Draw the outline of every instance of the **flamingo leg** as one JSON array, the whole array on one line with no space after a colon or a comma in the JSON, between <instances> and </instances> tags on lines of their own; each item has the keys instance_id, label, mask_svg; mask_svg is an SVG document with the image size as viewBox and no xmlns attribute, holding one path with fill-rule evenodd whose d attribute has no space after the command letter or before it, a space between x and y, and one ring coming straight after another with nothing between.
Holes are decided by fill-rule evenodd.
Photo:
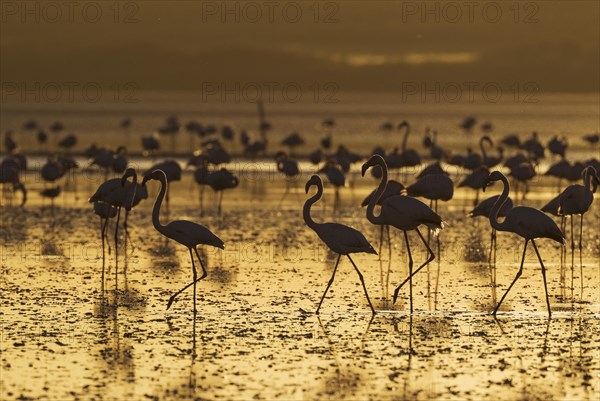
<instances>
[{"instance_id":1,"label":"flamingo leg","mask_svg":"<svg viewBox=\"0 0 600 401\"><path fill-rule=\"evenodd\" d=\"M399 291L403 285L410 281L412 284L412 277L420 271L424 267L428 264L435 259L435 255L426 241L423 235L421 234L418 228L416 230L423 243L426 247L430 255L429 258L406 279L397 287L394 293L394 302L395 304ZM407 240L408 254L409 252L410 262L412 264L412 257L410 251L409 245ZM408 238L407 234L405 237ZM410 263L409 265L410 268Z\"/></svg>"},{"instance_id":2,"label":"flamingo leg","mask_svg":"<svg viewBox=\"0 0 600 401\"><path fill-rule=\"evenodd\" d=\"M580 220L579 241L579 252L580 272L581 292L581 296L583 299L583 289L584 285L583 274L582 250L582 243L583 221L583 212L580 216Z\"/></svg>"},{"instance_id":3,"label":"flamingo leg","mask_svg":"<svg viewBox=\"0 0 600 401\"><path fill-rule=\"evenodd\" d=\"M541 256L537 247L533 239L531 241L540 263L544 284L545 293L547 306L548 310L548 315L550 319L551 317L551 310L548 293L546 274L546 270L542 260Z\"/></svg>"},{"instance_id":4,"label":"flamingo leg","mask_svg":"<svg viewBox=\"0 0 600 401\"><path fill-rule=\"evenodd\" d=\"M505 293L502 297L500 301L496 306L496 307L493 312L493 316L495 317L498 310L500 306L515 283L520 277L522 274L524 261L525 259L526 251L529 240L526 240L523 252L521 264L519 269L513 281L510 285Z\"/></svg>"},{"instance_id":5,"label":"flamingo leg","mask_svg":"<svg viewBox=\"0 0 600 401\"><path fill-rule=\"evenodd\" d=\"M115 245L115 303L116 301L116 297L118 289L118 232L120 215L121 207L117 207L117 218L115 228L115 233L114 237Z\"/></svg>"},{"instance_id":6,"label":"flamingo leg","mask_svg":"<svg viewBox=\"0 0 600 401\"><path fill-rule=\"evenodd\" d=\"M368 294L364 280L364 278L362 274L352 259L349 254L347 255L346 255L351 262L357 273L361 282L364 291L373 315L377 314L373 307Z\"/></svg>"},{"instance_id":7,"label":"flamingo leg","mask_svg":"<svg viewBox=\"0 0 600 401\"><path fill-rule=\"evenodd\" d=\"M571 232L571 298L573 298L574 284L574 254L575 250L574 239L574 234L573 232L574 230L573 215L570 216Z\"/></svg>"},{"instance_id":8,"label":"flamingo leg","mask_svg":"<svg viewBox=\"0 0 600 401\"><path fill-rule=\"evenodd\" d=\"M338 258L337 260L334 268L333 273L330 279L323 295L318 305L317 309L315 313L318 315L319 313L320 308L327 293L334 280L334 279L338 266L341 256L341 254L338 254Z\"/></svg>"},{"instance_id":9,"label":"flamingo leg","mask_svg":"<svg viewBox=\"0 0 600 401\"><path fill-rule=\"evenodd\" d=\"M389 280L391 268L392 252L391 240L390 233L390 229L389 225L386 225L387 236L388 240L388 266L385 283L386 289L386 303L387 301L388 292L389 284Z\"/></svg>"},{"instance_id":10,"label":"flamingo leg","mask_svg":"<svg viewBox=\"0 0 600 401\"><path fill-rule=\"evenodd\" d=\"M223 191L220 191L218 203L218 216L221 216L221 211L223 195Z\"/></svg>"},{"instance_id":11,"label":"flamingo leg","mask_svg":"<svg viewBox=\"0 0 600 401\"><path fill-rule=\"evenodd\" d=\"M167 310L170 308L173 302L178 295L193 285L195 287L196 283L201 280L207 277L207 272L201 259L196 248L194 248L194 250L200 263L202 270L202 275L198 278L197 279L197 274L194 272L196 271L193 260L192 256L192 261L194 273L194 282L190 283L173 295L170 298L167 305ZM191 253L191 248L190 251Z\"/></svg>"},{"instance_id":12,"label":"flamingo leg","mask_svg":"<svg viewBox=\"0 0 600 401\"><path fill-rule=\"evenodd\" d=\"M130 211L131 210L126 210L123 226L124 227L126 244L129 243L130 243L132 249L132 253L135 249L135 247L132 241L128 231L128 218ZM125 248L125 252L127 251Z\"/></svg>"},{"instance_id":13,"label":"flamingo leg","mask_svg":"<svg viewBox=\"0 0 600 401\"><path fill-rule=\"evenodd\" d=\"M383 243L384 229L384 225L380 225L380 236L379 247L378 256L378 260L382 261L381 256ZM382 273L381 270L380 272ZM382 277L382 274L381 275Z\"/></svg>"},{"instance_id":14,"label":"flamingo leg","mask_svg":"<svg viewBox=\"0 0 600 401\"><path fill-rule=\"evenodd\" d=\"M565 270L564 272L565 266L565 261L566 257L565 253L566 249L564 243L564 241L561 245L560 269L560 273L559 277L560 281L561 297L565 297L564 287L565 285ZM561 221L560 225L561 231L564 234L566 226L565 225L565 217L563 214L561 217Z\"/></svg>"},{"instance_id":15,"label":"flamingo leg","mask_svg":"<svg viewBox=\"0 0 600 401\"><path fill-rule=\"evenodd\" d=\"M283 202L287 196L289 192L289 183L286 178L286 188L281 199L280 200L278 204L278 208L280 208Z\"/></svg>"},{"instance_id":16,"label":"flamingo leg","mask_svg":"<svg viewBox=\"0 0 600 401\"><path fill-rule=\"evenodd\" d=\"M101 290L102 294L104 294L105 272L105 230L108 218L106 221L102 218L100 220L101 231L102 251L102 270L101 281L102 279Z\"/></svg>"}]
</instances>

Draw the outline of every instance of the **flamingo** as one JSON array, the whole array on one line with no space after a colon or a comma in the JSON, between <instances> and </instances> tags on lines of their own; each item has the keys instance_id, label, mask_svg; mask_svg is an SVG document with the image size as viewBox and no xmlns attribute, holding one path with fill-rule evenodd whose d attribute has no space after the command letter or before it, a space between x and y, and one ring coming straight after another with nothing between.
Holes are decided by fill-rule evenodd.
<instances>
[{"instance_id":1,"label":"flamingo","mask_svg":"<svg viewBox=\"0 0 600 401\"><path fill-rule=\"evenodd\" d=\"M392 196L401 195L405 189L404 185L397 181L393 180L389 180L386 187L385 192L381 196L377 202L377 205L381 206L382 202L386 199ZM391 256L391 243L389 233L389 226L385 225L381 225L380 230L379 251L378 253L381 259L381 254L383 242L383 236L384 228L386 229L388 236L388 240L389 252ZM375 194L377 190L375 189L361 202L361 207L365 207L369 204L371 199Z\"/></svg>"},{"instance_id":2,"label":"flamingo","mask_svg":"<svg viewBox=\"0 0 600 401\"><path fill-rule=\"evenodd\" d=\"M409 259L409 277L406 279L395 289L393 301L395 303L397 299L399 291L406 282L410 282L410 309L412 314L413 308L412 285L412 277L424 267L434 260L435 255L418 229L419 225L425 225L431 229L438 230L443 228L442 218L422 202L414 198L403 196L393 196L382 201L380 215L374 216L374 208L377 202L385 191L387 184L388 171L384 159L378 155L373 155L362 167L361 172L363 176L370 167L379 166L382 172L382 178L375 194L371 199L367 208L367 218L372 224L381 225L389 225L394 227L403 231L404 233ZM428 260L413 272L413 261L408 238L408 231L416 230L420 238L427 249L429 254Z\"/></svg>"},{"instance_id":3,"label":"flamingo","mask_svg":"<svg viewBox=\"0 0 600 401\"><path fill-rule=\"evenodd\" d=\"M20 190L22 193L22 202L20 206L24 206L26 202L27 196L27 191L23 183L21 183L19 175L22 168L18 160L13 156L9 156L0 162L0 183L3 187L3 196L6 189L5 184L11 184L13 191ZM12 198L10 198L10 203L12 206Z\"/></svg>"},{"instance_id":4,"label":"flamingo","mask_svg":"<svg viewBox=\"0 0 600 401\"><path fill-rule=\"evenodd\" d=\"M495 301L496 272L495 268L496 264L497 246L496 229L492 227L491 233L490 248L488 256L488 262L492 287L492 293ZM489 218L493 206L501 195L496 195L484 200L475 206L473 210L467 216L472 218L481 216ZM508 197L498 212L498 217L506 217L507 213L513 208L513 203L512 198Z\"/></svg>"},{"instance_id":5,"label":"flamingo","mask_svg":"<svg viewBox=\"0 0 600 401\"><path fill-rule=\"evenodd\" d=\"M167 175L161 170L155 170L144 176L142 183L144 186L148 180L155 180L160 182L161 186L154 205L152 215L152 221L156 230L164 236L181 244L188 248L192 264L193 281L171 296L167 304L167 311L177 296L191 286L193 286L193 310L195 316L197 314L196 299L196 283L207 276L207 272L197 250L197 245L207 245L222 249L224 249L224 242L220 239L207 228L194 222L183 220L176 220L164 225L160 224L159 216L162 203L168 190ZM192 250L195 252L202 269L202 275L198 279Z\"/></svg>"},{"instance_id":6,"label":"flamingo","mask_svg":"<svg viewBox=\"0 0 600 401\"><path fill-rule=\"evenodd\" d=\"M484 188L486 181L490 174L488 169L484 167L480 167L468 175L459 183L458 188L467 187L471 188L475 190L475 197L473 205L477 205L479 197L479 190Z\"/></svg>"},{"instance_id":7,"label":"flamingo","mask_svg":"<svg viewBox=\"0 0 600 401\"><path fill-rule=\"evenodd\" d=\"M404 129L404 133L401 150L402 148L401 158L402 160L401 167L412 167L417 166L421 164L421 160L420 156L416 150L412 149L407 149L407 145L408 139L410 132L410 124L406 121L402 121L398 127L399 132Z\"/></svg>"},{"instance_id":8,"label":"flamingo","mask_svg":"<svg viewBox=\"0 0 600 401\"><path fill-rule=\"evenodd\" d=\"M208 184L215 192L219 192L218 209L218 214L220 217L222 208L221 208L223 196L223 191L227 189L231 189L236 188L239 184L239 179L228 170L224 168L220 168L222 169L209 173L207 178Z\"/></svg>"},{"instance_id":9,"label":"flamingo","mask_svg":"<svg viewBox=\"0 0 600 401\"><path fill-rule=\"evenodd\" d=\"M285 152L280 151L275 155L275 159L277 170L285 175L286 189L279 203L279 208L287 195L288 195L290 187L290 180L294 180L300 173L297 161L290 159Z\"/></svg>"},{"instance_id":10,"label":"flamingo","mask_svg":"<svg viewBox=\"0 0 600 401\"><path fill-rule=\"evenodd\" d=\"M498 310L511 289L522 273L528 242L532 243L540 263L544 283L544 287L549 318L551 315L551 310L546 279L546 271L542 259L535 242L535 238L546 238L551 239L560 243L564 243L564 235L554 221L548 216L539 210L534 208L521 206L511 209L502 223L498 221L499 212L509 196L510 186L507 178L500 171L493 171L487 179L486 186L496 181L501 181L504 185L502 193L495 203L491 210L489 217L491 226L498 231L505 231L514 233L525 239L525 243L520 267L513 281L493 311L494 318Z\"/></svg>"},{"instance_id":11,"label":"flamingo","mask_svg":"<svg viewBox=\"0 0 600 401\"><path fill-rule=\"evenodd\" d=\"M325 166L320 169L317 173L324 173L330 183L334 186L335 190L334 203L333 208L335 214L339 206L340 202L340 196L339 192L340 188L346 187L345 177L343 171L339 168L334 160L332 158L326 162Z\"/></svg>"},{"instance_id":12,"label":"flamingo","mask_svg":"<svg viewBox=\"0 0 600 401\"><path fill-rule=\"evenodd\" d=\"M574 254L573 215L580 215L579 246L579 254L581 275L580 273L582 293L583 291L583 276L582 253L582 244L583 216L589 209L593 201L593 194L600 183L596 171L593 166L587 166L582 173L584 185L575 184L568 187L559 195L559 214L566 216L570 216L571 228L571 243L572 261L571 292L573 292L573 266Z\"/></svg>"},{"instance_id":13,"label":"flamingo","mask_svg":"<svg viewBox=\"0 0 600 401\"><path fill-rule=\"evenodd\" d=\"M303 214L304 220L307 226L317 233L318 237L334 252L339 254L332 275L316 310L316 314L319 314L319 310L328 291L333 282L341 256L346 255L355 269L358 275L373 315L376 313L370 300L362 274L349 254L354 253L362 253L375 254L377 253L362 233L355 229L338 223L316 223L311 217L310 212L312 205L322 198L323 194L323 184L321 179L318 175L314 175L307 181L305 189L307 194L312 186L317 186L317 193L306 201L303 208Z\"/></svg>"},{"instance_id":14,"label":"flamingo","mask_svg":"<svg viewBox=\"0 0 600 401\"><path fill-rule=\"evenodd\" d=\"M144 176L156 170L160 170L164 172L166 176L169 183L181 180L181 167L177 161L173 160L166 160L166 161L158 163L154 165L149 169L144 172ZM168 216L170 209L169 194L167 191L166 200L166 212Z\"/></svg>"},{"instance_id":15,"label":"flamingo","mask_svg":"<svg viewBox=\"0 0 600 401\"><path fill-rule=\"evenodd\" d=\"M135 186L126 185L127 179L132 176L135 184L137 175L134 169L128 168L125 172L122 178L117 178L111 179L101 184L95 193L90 197L89 202L92 203L100 201L111 205L117 209L117 218L115 226L114 242L115 244L115 295L118 290L118 232L121 208L130 208L135 198Z\"/></svg>"}]
</instances>

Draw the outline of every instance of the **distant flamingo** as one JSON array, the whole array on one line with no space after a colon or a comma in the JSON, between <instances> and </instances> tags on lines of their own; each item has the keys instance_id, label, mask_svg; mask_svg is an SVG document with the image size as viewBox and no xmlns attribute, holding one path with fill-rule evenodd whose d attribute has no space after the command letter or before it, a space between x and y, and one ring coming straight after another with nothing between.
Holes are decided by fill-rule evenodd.
<instances>
[{"instance_id":1,"label":"distant flamingo","mask_svg":"<svg viewBox=\"0 0 600 401\"><path fill-rule=\"evenodd\" d=\"M404 130L404 134L401 148L402 152L401 155L402 161L401 163L402 167L412 167L417 166L421 164L421 158L417 151L413 149L407 149L408 138L410 133L410 125L407 121L403 121L398 125L398 130L400 131Z\"/></svg>"},{"instance_id":2,"label":"distant flamingo","mask_svg":"<svg viewBox=\"0 0 600 401\"><path fill-rule=\"evenodd\" d=\"M486 186L496 181L502 181L503 185L503 192L493 206L489 217L491 225L495 230L502 231L512 232L525 239L525 243L520 267L513 281L495 308L493 314L495 316L502 303L512 287L522 274L523 267L527 246L530 240L533 245L541 266L549 318L551 315L551 310L546 279L546 271L540 254L534 240L537 238L547 238L552 239L560 243L564 243L564 235L554 221L540 210L534 208L521 206L511 209L502 223L498 221L499 212L509 196L510 185L506 177L498 171L494 171L489 176Z\"/></svg>"},{"instance_id":3,"label":"distant flamingo","mask_svg":"<svg viewBox=\"0 0 600 401\"><path fill-rule=\"evenodd\" d=\"M217 209L217 213L220 217L222 208L223 192L228 189L236 188L239 184L239 179L235 175L225 168L220 168L222 169L209 173L207 178L208 184L214 191L219 193L219 197Z\"/></svg>"},{"instance_id":4,"label":"distant flamingo","mask_svg":"<svg viewBox=\"0 0 600 401\"><path fill-rule=\"evenodd\" d=\"M356 271L360 280L373 315L376 313L371 303L362 274L350 256L351 253L363 253L376 254L376 252L362 233L350 227L336 223L316 223L312 218L310 214L311 206L323 197L323 184L321 178L317 175L313 175L306 183L305 190L307 194L312 186L317 186L317 193L306 201L304 205L303 212L304 220L307 226L317 233L318 237L334 252L339 254L330 280L316 310L316 314L319 314L319 310L328 291L333 282L341 256L344 255L348 257Z\"/></svg>"},{"instance_id":5,"label":"distant flamingo","mask_svg":"<svg viewBox=\"0 0 600 401\"><path fill-rule=\"evenodd\" d=\"M425 225L431 229L442 229L443 225L441 217L434 212L429 207L419 200L405 196L393 196L387 199L382 202L380 214L377 216L374 215L374 209L377 202L385 191L387 184L388 171L384 159L378 155L373 155L362 167L362 175L364 176L367 170L371 167L377 166L381 168L382 174L382 178L375 194L370 201L367 210L367 218L372 224L381 225L389 225L394 227L403 231L404 233L409 259L409 277L405 280L395 289L393 302L396 302L399 291L404 284L410 281L410 310L413 311L412 280L413 276L429 263L434 260L435 255L418 229L419 225ZM413 261L408 236L408 231L416 230L423 243L427 249L429 254L428 260L413 272Z\"/></svg>"},{"instance_id":6,"label":"distant flamingo","mask_svg":"<svg viewBox=\"0 0 600 401\"><path fill-rule=\"evenodd\" d=\"M471 188L475 190L475 196L473 204L474 206L477 205L479 197L479 190L484 188L487 180L490 174L488 169L484 167L479 167L464 178L458 185L459 188L463 187L467 187Z\"/></svg>"},{"instance_id":7,"label":"distant flamingo","mask_svg":"<svg viewBox=\"0 0 600 401\"><path fill-rule=\"evenodd\" d=\"M275 155L275 159L277 170L285 175L286 189L282 197L279 202L279 207L280 207L285 198L289 194L290 186L290 180L295 180L300 173L297 161L289 158L285 152L280 151Z\"/></svg>"},{"instance_id":8,"label":"distant flamingo","mask_svg":"<svg viewBox=\"0 0 600 401\"><path fill-rule=\"evenodd\" d=\"M196 283L207 276L206 270L197 250L197 246L202 244L224 249L224 242L220 239L204 226L185 220L177 220L164 225L160 224L159 216L162 203L168 190L167 178L165 174L162 170L155 170L143 178L142 185L151 180L156 180L160 182L161 187L153 208L152 217L154 228L164 236L177 242L187 247L189 251L192 264L193 281L192 282L170 297L167 306L168 310L177 296L191 286L193 286L193 311L195 316L197 312L196 303ZM202 268L202 276L198 279L192 250L194 250Z\"/></svg>"},{"instance_id":9,"label":"distant flamingo","mask_svg":"<svg viewBox=\"0 0 600 401\"><path fill-rule=\"evenodd\" d=\"M580 215L579 246L580 274L582 294L583 292L583 279L582 248L583 216L589 209L593 201L593 194L600 183L598 179L596 171L592 166L587 166L582 173L584 185L575 184L568 187L559 195L559 214L566 216L570 216L571 228L571 256L572 264L571 268L572 272L571 281L571 294L573 291L573 272L574 268L573 264L574 256L574 232L573 215Z\"/></svg>"}]
</instances>

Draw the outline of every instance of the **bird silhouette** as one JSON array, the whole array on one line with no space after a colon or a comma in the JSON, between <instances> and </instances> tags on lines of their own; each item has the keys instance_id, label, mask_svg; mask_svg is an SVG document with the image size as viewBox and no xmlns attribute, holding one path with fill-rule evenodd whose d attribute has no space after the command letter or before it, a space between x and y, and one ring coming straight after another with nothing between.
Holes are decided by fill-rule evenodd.
<instances>
[{"instance_id":1,"label":"bird silhouette","mask_svg":"<svg viewBox=\"0 0 600 401\"><path fill-rule=\"evenodd\" d=\"M316 314L319 314L319 310L328 291L333 282L341 256L344 255L348 257L356 271L359 277L372 313L376 313L370 300L366 287L363 276L351 257L350 254L355 253L364 253L375 254L377 253L362 233L355 229L338 223L316 223L312 218L310 213L312 205L322 198L323 194L323 184L321 179L318 175L314 175L307 181L305 190L307 194L312 186L317 186L317 193L306 201L303 208L303 214L304 220L307 226L317 233L318 237L334 252L339 254L330 280L316 310Z\"/></svg>"},{"instance_id":2,"label":"bird silhouette","mask_svg":"<svg viewBox=\"0 0 600 401\"><path fill-rule=\"evenodd\" d=\"M109 204L117 209L117 218L115 226L114 240L115 248L115 296L118 291L118 236L121 207L130 208L135 199L135 187L127 185L127 180L130 176L134 178L138 176L133 168L128 168L125 172L122 178L116 178L108 180L101 184L93 195L89 199L89 203L102 202Z\"/></svg>"},{"instance_id":3,"label":"bird silhouette","mask_svg":"<svg viewBox=\"0 0 600 401\"><path fill-rule=\"evenodd\" d=\"M458 185L459 188L464 187L471 188L475 190L475 196L473 204L474 206L477 205L479 197L479 190L484 188L486 181L489 176L489 170L485 167L479 167L466 176Z\"/></svg>"},{"instance_id":4,"label":"bird silhouette","mask_svg":"<svg viewBox=\"0 0 600 401\"><path fill-rule=\"evenodd\" d=\"M397 181L393 180L389 180L387 184L384 192L377 201L377 205L381 206L382 202L389 197L398 195L402 195L405 191L404 185ZM384 227L387 232L388 240L388 246L389 254L391 255L392 248L391 247L391 242L389 232L389 226L385 225L381 225L380 228L379 251L378 254L381 261L381 256L383 241ZM361 206L364 207L368 205L371 199L376 193L377 189L375 189L361 202ZM388 273L389 275L389 268Z\"/></svg>"},{"instance_id":5,"label":"bird silhouette","mask_svg":"<svg viewBox=\"0 0 600 401\"><path fill-rule=\"evenodd\" d=\"M276 165L278 171L284 174L286 187L285 191L282 197L279 202L278 206L280 207L286 197L289 193L290 189L290 181L295 181L296 177L300 174L298 162L288 157L286 153L281 151L276 153L275 158ZM294 185L295 191L297 187Z\"/></svg>"},{"instance_id":6,"label":"bird silhouette","mask_svg":"<svg viewBox=\"0 0 600 401\"><path fill-rule=\"evenodd\" d=\"M497 181L501 181L504 185L502 193L493 206L489 216L491 226L498 231L505 231L514 233L525 239L525 243L520 267L513 281L495 308L493 314L495 316L502 303L517 280L521 277L528 243L532 243L540 263L544 283L544 287L549 317L551 317L551 310L547 287L546 274L546 270L534 239L541 238L548 238L556 241L560 243L564 243L564 236L562 232L553 220L548 216L539 210L534 208L521 206L511 209L502 223L498 221L499 212L509 196L510 186L507 178L500 171L493 171L487 179L487 184Z\"/></svg>"},{"instance_id":7,"label":"bird silhouette","mask_svg":"<svg viewBox=\"0 0 600 401\"><path fill-rule=\"evenodd\" d=\"M384 159L378 155L373 155L362 167L362 175L364 176L366 172L370 167L379 166L382 172L382 178L375 194L371 199L367 208L367 218L372 224L381 225L389 225L403 231L404 233L409 259L409 277L395 289L393 302L396 302L399 291L406 282L410 282L410 310L413 311L412 280L413 276L429 263L434 260L435 255L429 246L418 228L421 225L426 225L429 229L438 230L443 228L442 218L422 202L416 199L405 196L392 196L384 200L381 205L381 210L378 216L374 216L374 207L379 199L385 191L387 184L388 171ZM416 230L429 254L428 260L413 272L413 261L408 238L408 231Z\"/></svg>"},{"instance_id":8,"label":"bird silhouette","mask_svg":"<svg viewBox=\"0 0 600 401\"><path fill-rule=\"evenodd\" d=\"M579 244L580 277L581 283L581 288L583 293L583 274L582 251L582 243L583 221L584 215L589 209L593 202L593 194L600 183L597 176L596 170L591 165L584 169L582 174L584 185L576 184L568 186L558 197L559 209L558 214L564 216L570 216L571 230L571 258L572 264L571 268L572 272L571 279L571 293L573 293L573 286L574 254L575 249L574 240L574 230L573 215L580 215Z\"/></svg>"},{"instance_id":9,"label":"bird silhouette","mask_svg":"<svg viewBox=\"0 0 600 401\"><path fill-rule=\"evenodd\" d=\"M496 278L496 266L497 244L497 236L496 229L492 227L491 233L490 246L488 257L488 264L490 271L491 285L493 286L492 290L492 294L495 294ZM489 219L490 213L494 205L501 195L496 195L484 200L475 206L473 210L467 215L472 218L481 216ZM498 217L505 217L508 212L513 208L513 203L512 198L508 197L498 212Z\"/></svg>"},{"instance_id":10,"label":"bird silhouette","mask_svg":"<svg viewBox=\"0 0 600 401\"><path fill-rule=\"evenodd\" d=\"M208 184L214 191L219 193L217 212L219 216L221 215L222 207L223 192L228 189L236 188L239 184L239 179L235 175L225 168L220 168L222 169L209 173L207 178Z\"/></svg>"},{"instance_id":11,"label":"bird silhouette","mask_svg":"<svg viewBox=\"0 0 600 401\"><path fill-rule=\"evenodd\" d=\"M167 304L167 311L177 296L191 286L193 286L193 310L195 316L197 312L196 301L196 283L207 276L207 272L197 250L197 245L207 245L219 248L224 250L224 244L222 240L205 227L199 224L190 221L182 220L175 220L165 225L161 225L159 217L162 203L168 190L167 175L161 170L155 170L144 176L142 183L144 186L148 180L155 180L160 182L161 186L160 190L156 198L152 213L152 221L156 230L164 236L181 244L188 248L192 264L193 281L171 296ZM192 250L195 252L202 269L202 274L198 279Z\"/></svg>"}]
</instances>

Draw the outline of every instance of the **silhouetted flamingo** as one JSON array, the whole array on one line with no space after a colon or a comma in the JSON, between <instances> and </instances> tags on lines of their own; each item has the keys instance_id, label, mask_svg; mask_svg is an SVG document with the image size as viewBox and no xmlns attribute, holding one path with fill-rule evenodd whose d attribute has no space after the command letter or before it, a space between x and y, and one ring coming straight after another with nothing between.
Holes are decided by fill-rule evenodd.
<instances>
[{"instance_id":1,"label":"silhouetted flamingo","mask_svg":"<svg viewBox=\"0 0 600 401\"><path fill-rule=\"evenodd\" d=\"M422 202L416 199L405 196L393 196L386 199L382 202L380 214L377 216L374 215L374 207L379 199L385 191L387 184L387 178L388 172L384 159L378 155L373 155L362 167L362 175L364 176L366 172L370 167L379 166L382 172L382 178L375 194L371 199L367 208L367 218L372 224L381 225L389 225L401 230L404 232L405 239L409 258L409 277L395 289L393 302L396 302L399 291L406 282L410 282L410 305L411 313L413 310L412 283L412 277L435 258L435 255L418 229L419 225L425 225L431 229L443 229L442 218ZM413 261L408 238L408 231L416 230L418 234L429 253L429 259L413 272Z\"/></svg>"},{"instance_id":2,"label":"silhouetted flamingo","mask_svg":"<svg viewBox=\"0 0 600 401\"><path fill-rule=\"evenodd\" d=\"M506 217L501 224L498 220L499 211L509 196L510 185L506 177L498 171L494 171L489 176L486 186L496 181L502 181L503 185L503 192L493 206L489 217L491 225L495 230L502 231L512 232L525 239L525 244L520 267L515 278L495 308L493 314L495 317L500 306L512 287L521 275L523 268L527 246L530 240L533 245L541 266L549 318L551 315L551 309L548 294L546 278L546 271L540 254L534 240L537 238L547 238L552 239L560 243L564 243L564 235L553 220L541 211L535 208L519 206L512 209L507 213Z\"/></svg>"},{"instance_id":3,"label":"silhouetted flamingo","mask_svg":"<svg viewBox=\"0 0 600 401\"><path fill-rule=\"evenodd\" d=\"M306 201L303 208L303 214L304 220L307 226L317 233L318 237L334 252L339 254L330 280L316 310L316 314L319 314L319 310L328 291L333 282L341 256L344 255L348 257L355 269L359 277L372 313L376 313L371 303L362 274L350 256L351 253L365 253L376 254L376 252L363 234L353 228L337 223L316 223L312 218L310 214L311 206L319 200L323 194L323 186L321 178L317 175L314 175L307 181L305 189L307 194L312 186L317 186L317 193Z\"/></svg>"},{"instance_id":4,"label":"silhouetted flamingo","mask_svg":"<svg viewBox=\"0 0 600 401\"><path fill-rule=\"evenodd\" d=\"M197 312L196 303L196 283L207 276L206 270L197 250L197 245L207 245L223 249L225 243L204 226L185 220L175 220L163 226L160 222L159 216L162 203L168 190L168 181L165 173L161 170L154 170L149 174L145 175L141 185L143 185L150 180L156 180L160 182L161 186L154 205L152 215L152 221L156 230L164 236L177 242L187 247L189 251L192 264L193 281L170 297L167 306L167 311L177 296L191 286L193 286L193 306L194 316ZM202 276L198 279L192 250L194 250L202 268Z\"/></svg>"}]
</instances>

